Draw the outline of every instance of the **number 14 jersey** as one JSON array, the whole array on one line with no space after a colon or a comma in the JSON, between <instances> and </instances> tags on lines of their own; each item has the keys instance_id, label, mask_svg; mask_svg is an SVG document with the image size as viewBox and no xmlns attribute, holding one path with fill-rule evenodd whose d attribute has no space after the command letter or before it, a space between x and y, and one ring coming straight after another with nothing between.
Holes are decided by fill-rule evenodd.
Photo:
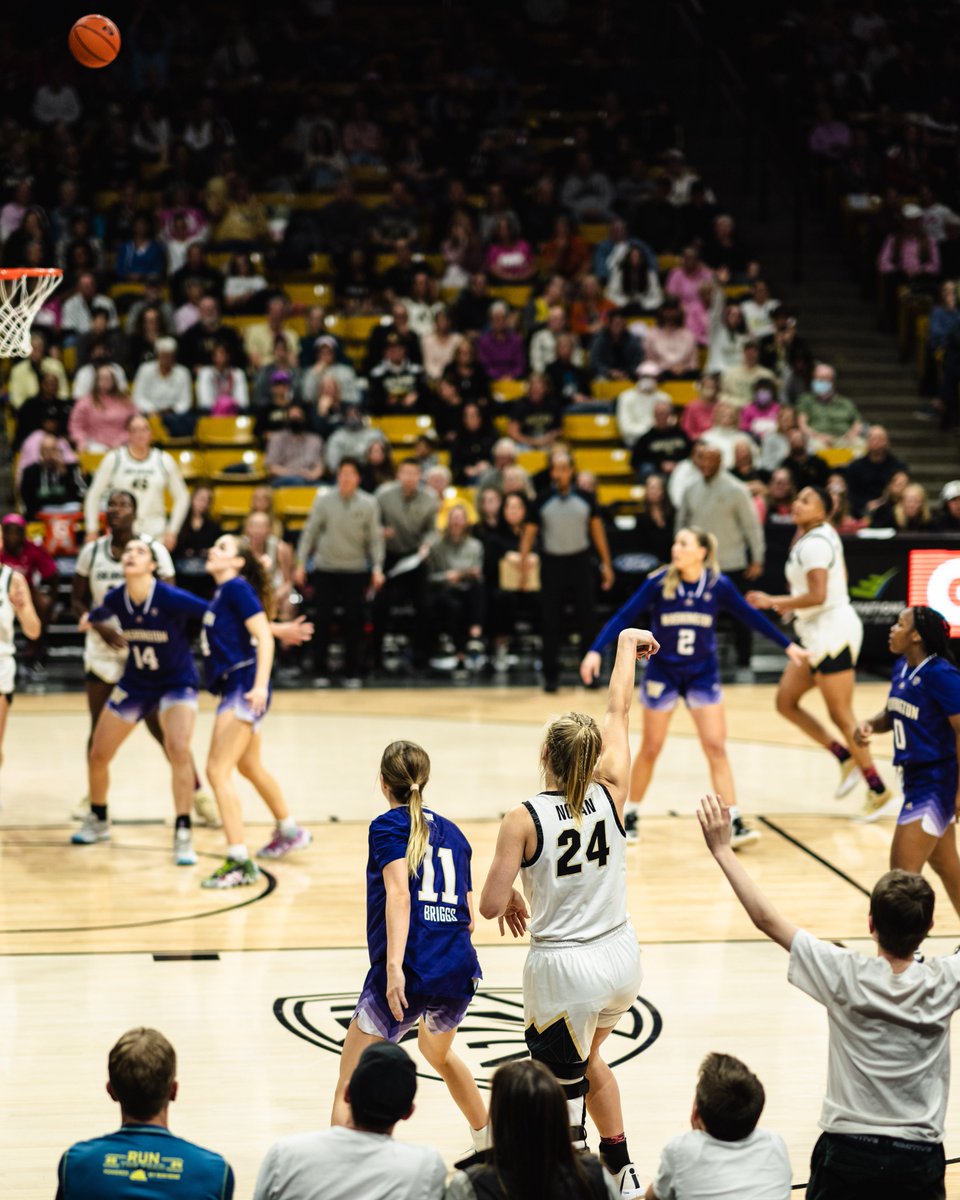
<instances>
[{"instance_id":1,"label":"number 14 jersey","mask_svg":"<svg viewBox=\"0 0 960 1200\"><path fill-rule=\"evenodd\" d=\"M529 925L532 940L537 943L588 942L613 930L626 921L626 836L612 799L604 786L595 782L587 788L581 822L577 825L562 792L546 791L523 803L537 828L537 847L532 857L521 864L521 881L531 914Z\"/></svg>"}]
</instances>

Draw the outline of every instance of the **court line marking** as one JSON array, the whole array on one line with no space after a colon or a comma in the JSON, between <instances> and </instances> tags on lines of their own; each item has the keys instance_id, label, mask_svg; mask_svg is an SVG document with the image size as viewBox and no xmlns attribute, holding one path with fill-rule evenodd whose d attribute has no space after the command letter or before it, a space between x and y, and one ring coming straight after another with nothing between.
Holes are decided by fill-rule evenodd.
<instances>
[{"instance_id":1,"label":"court line marking","mask_svg":"<svg viewBox=\"0 0 960 1200\"><path fill-rule=\"evenodd\" d=\"M785 830L768 817L761 815L757 819L764 825L816 861L867 897L871 897L871 891L847 874L841 869Z\"/></svg>"}]
</instances>

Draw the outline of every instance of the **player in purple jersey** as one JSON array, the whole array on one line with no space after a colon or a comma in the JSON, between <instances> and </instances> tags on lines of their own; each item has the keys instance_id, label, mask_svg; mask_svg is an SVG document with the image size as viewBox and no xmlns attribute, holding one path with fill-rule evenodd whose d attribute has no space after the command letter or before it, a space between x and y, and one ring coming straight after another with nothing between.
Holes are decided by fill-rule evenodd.
<instances>
[{"instance_id":1,"label":"player in purple jersey","mask_svg":"<svg viewBox=\"0 0 960 1200\"><path fill-rule=\"evenodd\" d=\"M197 711L198 681L186 627L189 620L202 618L207 608L203 600L156 579L157 560L150 545L136 537L128 542L121 557L125 585L112 589L88 616L88 625L103 636L118 626L130 649L123 672L97 722L88 757L90 813L71 840L75 844L89 844L110 839L107 799L110 763L137 723L156 709L163 734L165 751L171 767L175 810L174 860L177 865L195 865L197 858L192 845L190 819L195 783L190 746Z\"/></svg>"},{"instance_id":2,"label":"player in purple jersey","mask_svg":"<svg viewBox=\"0 0 960 1200\"><path fill-rule=\"evenodd\" d=\"M956 842L956 815L960 801L958 758L960 751L960 673L950 649L949 627L940 613L924 605L903 609L889 633L889 649L899 657L893 668L890 691L884 710L856 727L854 737L858 745L867 746L874 733L893 732L894 762L902 773L903 799L891 847L890 866L918 874L927 862L941 879L955 909L960 913L960 864Z\"/></svg>"},{"instance_id":3,"label":"player in purple jersey","mask_svg":"<svg viewBox=\"0 0 960 1200\"><path fill-rule=\"evenodd\" d=\"M259 557L234 535L224 534L209 549L206 564L218 587L203 617L202 643L207 687L220 697L207 763L207 774L217 801L227 841L226 859L201 885L206 888L226 888L251 884L261 875L245 844L241 803L233 780L236 770L252 784L274 816L276 827L271 839L257 854L263 858L277 858L310 845L312 835L293 820L277 780L262 764L260 725L270 703L270 682L276 626L271 626L272 591L269 577Z\"/></svg>"},{"instance_id":4,"label":"player in purple jersey","mask_svg":"<svg viewBox=\"0 0 960 1200\"><path fill-rule=\"evenodd\" d=\"M423 791L429 779L430 761L425 749L413 743L399 740L386 747L381 760L379 783L390 808L370 824L367 872L367 938L371 965L343 1045L331 1124L347 1124L350 1113L343 1094L363 1050L375 1041L397 1042L419 1022L418 1046L427 1061L441 1077L470 1126L477 1151L487 1146L487 1111L471 1071L451 1047L482 972L470 937L474 924L470 845L456 825L423 806Z\"/></svg>"},{"instance_id":5,"label":"player in purple jersey","mask_svg":"<svg viewBox=\"0 0 960 1200\"><path fill-rule=\"evenodd\" d=\"M641 745L631 767L630 802L624 821L629 836L636 837L637 807L647 792L678 698L683 697L696 727L715 791L724 797L733 814L733 843L736 848L760 837L746 825L737 812L733 777L726 749L726 721L720 684L715 635L717 614L723 610L780 645L793 662L805 663L807 653L746 603L735 586L718 569L715 537L698 529L679 529L671 551L671 565L652 574L600 631L581 664L581 679L590 686L599 674L602 650L624 628L637 624L642 613L650 613L649 627L661 646L659 654L648 662L639 694L644 713Z\"/></svg>"}]
</instances>

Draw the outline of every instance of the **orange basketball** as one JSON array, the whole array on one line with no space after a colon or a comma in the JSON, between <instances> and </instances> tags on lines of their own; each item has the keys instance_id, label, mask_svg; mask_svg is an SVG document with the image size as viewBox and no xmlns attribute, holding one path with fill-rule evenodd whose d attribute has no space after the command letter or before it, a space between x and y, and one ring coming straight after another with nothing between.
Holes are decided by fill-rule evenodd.
<instances>
[{"instance_id":1,"label":"orange basketball","mask_svg":"<svg viewBox=\"0 0 960 1200\"><path fill-rule=\"evenodd\" d=\"M91 14L78 19L70 31L68 42L70 51L75 59L82 65L89 68L102 68L113 62L120 50L121 40L118 28L110 19L101 15Z\"/></svg>"}]
</instances>

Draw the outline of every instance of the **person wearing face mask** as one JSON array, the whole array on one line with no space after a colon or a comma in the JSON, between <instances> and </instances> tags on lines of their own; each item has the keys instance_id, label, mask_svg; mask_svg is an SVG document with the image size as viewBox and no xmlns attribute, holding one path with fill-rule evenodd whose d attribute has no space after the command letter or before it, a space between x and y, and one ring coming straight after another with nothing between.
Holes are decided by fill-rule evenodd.
<instances>
[{"instance_id":1,"label":"person wearing face mask","mask_svg":"<svg viewBox=\"0 0 960 1200\"><path fill-rule=\"evenodd\" d=\"M323 443L319 435L309 430L304 408L297 404L290 404L285 425L271 436L265 456L265 462L273 487L310 485L320 479L324 472Z\"/></svg>"},{"instance_id":2,"label":"person wearing face mask","mask_svg":"<svg viewBox=\"0 0 960 1200\"><path fill-rule=\"evenodd\" d=\"M739 426L742 431L748 433L758 442L762 444L765 438L777 429L780 406L774 385L769 379L760 379L753 386L751 401L740 411Z\"/></svg>"},{"instance_id":3,"label":"person wearing face mask","mask_svg":"<svg viewBox=\"0 0 960 1200\"><path fill-rule=\"evenodd\" d=\"M652 428L654 421L654 409L658 402L672 403L669 395L658 388L659 368L655 362L646 361L639 367L637 383L619 394L616 403L616 417L621 439L626 445L631 447Z\"/></svg>"},{"instance_id":4,"label":"person wearing face mask","mask_svg":"<svg viewBox=\"0 0 960 1200\"><path fill-rule=\"evenodd\" d=\"M755 385L762 380L775 385L774 373L759 363L759 346L756 340L750 339L744 342L740 361L734 365L723 369L721 383L722 399L732 404L740 411L751 402Z\"/></svg>"},{"instance_id":5,"label":"person wearing face mask","mask_svg":"<svg viewBox=\"0 0 960 1200\"><path fill-rule=\"evenodd\" d=\"M370 444L377 440L386 441L383 433L366 422L359 402L341 397L341 404L343 422L328 438L325 449L325 459L328 473L335 474L343 457L354 458L361 462L365 460Z\"/></svg>"},{"instance_id":6,"label":"person wearing face mask","mask_svg":"<svg viewBox=\"0 0 960 1200\"><path fill-rule=\"evenodd\" d=\"M859 453L863 449L862 419L853 401L836 391L836 373L833 367L825 363L818 363L814 370L810 391L801 396L797 405L800 428L808 437L811 449L815 452L828 447L843 447L853 449Z\"/></svg>"}]
</instances>

